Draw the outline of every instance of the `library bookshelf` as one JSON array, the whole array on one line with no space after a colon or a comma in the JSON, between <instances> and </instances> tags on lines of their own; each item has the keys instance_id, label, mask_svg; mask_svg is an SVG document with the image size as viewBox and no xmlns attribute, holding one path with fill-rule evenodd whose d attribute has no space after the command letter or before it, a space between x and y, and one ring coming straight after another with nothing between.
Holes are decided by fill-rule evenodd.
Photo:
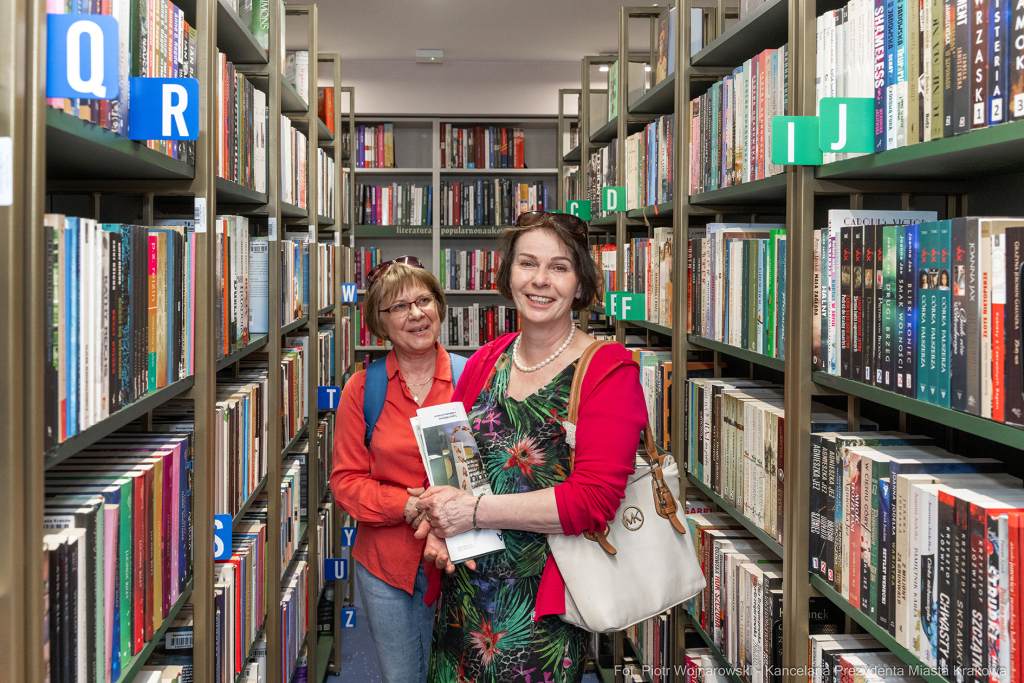
<instances>
[{"instance_id":1,"label":"library bookshelf","mask_svg":"<svg viewBox=\"0 0 1024 683\"><path fill-rule=\"evenodd\" d=\"M268 363L268 415L282 415L282 377L278 371L284 334L307 334L316 340L320 324L340 320L350 312L341 302L339 283L352 276L350 245L337 251L330 305L317 311L318 277L309 281L310 313L287 325L281 324L281 252L269 250L268 334L253 334L248 344L219 359L215 353L217 292L214 217L224 214L247 216L255 234L277 241L287 228L308 233L310 242L341 244L346 232L341 220L317 215L317 161L320 148L334 160L335 215L341 217L345 152L317 115L317 66L331 68L325 82L338 102L342 90L340 56L317 53L317 6L270 1L268 49L264 50L227 0L183 0L177 4L196 31L197 77L200 83L200 130L192 165L47 106L45 98L46 4L35 0L14 0L3 5L0 136L12 142L13 156L1 162L14 183L13 203L0 207L0 271L5 293L0 298L0 364L0 448L0 480L10 508L0 524L0 666L5 680L43 681L43 579L41 569L45 472L75 458L80 450L130 423L152 425L152 410L173 399L194 402L192 517L192 564L187 586L147 646L123 665L118 681L131 682L185 602L193 604L193 679L214 681L214 485L217 378L237 376L240 362L258 355ZM194 206L204 201L207 230L195 232L194 373L148 394L48 451L44 451L44 211L62 207L83 207L80 215L117 223L128 209L138 224L151 225L157 219L195 220ZM218 177L218 109L216 105L220 52L268 99L266 193ZM334 629L323 632L317 630L317 587L322 564L313 530L308 530L308 573L311 596L308 602L307 665L323 681L331 655L340 662L340 606L351 585L336 585ZM281 419L267 421L268 453L267 473L235 516L236 524L259 493L268 493L267 558L281 556L281 462L299 437L284 444ZM282 114L307 135L308 209L282 202ZM281 574L268 559L265 585L267 681L279 681L282 669ZM303 17L307 25L300 48L313 56L308 92L299 94L279 71L284 59L284 23ZM330 500L318 466L308 467L309 503L307 524L315 521L319 504ZM308 424L316 424L317 381L307 381ZM332 555L340 550L340 527L353 522L335 509L336 537L326 546ZM311 342L306 358L311 370L331 361ZM353 360L336 356L333 383L341 384ZM317 455L318 429L303 428L313 459ZM309 251L309 272L320 273L316 248ZM340 132L341 116L336 110L333 129Z\"/></svg>"},{"instance_id":2,"label":"library bookshelf","mask_svg":"<svg viewBox=\"0 0 1024 683\"><path fill-rule=\"evenodd\" d=\"M1019 189L1024 176L1024 158L1020 153L1024 123L1011 122L959 135L811 167L788 167L783 174L690 195L690 101L759 52L788 44L788 115L815 115L815 21L818 16L843 4L829 0L766 0L737 21L734 5L676 0L676 72L628 105L628 68L619 72L617 127L590 130L592 98L595 66L616 61L607 55L583 57L580 89L559 90L559 208L566 209L563 182L568 168L580 164L582 179L590 153L613 137L621 141L651 115L675 114L674 201L590 221L593 242L617 244L619 282L623 274L623 244L633 236L650 236L650 225L672 225L678 254L684 254L688 230L709 221L785 221L788 244L786 346L784 361L687 333L688 306L686 286L674 288L672 329L654 325L654 330L671 339L675 387L685 382L687 358L698 352L712 356L715 377L728 376L771 377L785 385L786 486L784 544L761 539L783 559L783 589L786 601L783 621L782 680L786 683L806 683L809 598L823 596L848 614L847 624L871 633L908 665L923 666L915 655L899 645L833 589L808 573L810 518L810 419L812 398L845 408L848 429L858 429L862 415L878 421L881 428L928 435L953 453L994 455L1009 464L1020 457L1024 445L1023 430L812 370L812 331L813 229L822 226L826 209L935 209L941 219L967 215L968 200L977 215L1023 215ZM629 43L629 22L649 20L651 8L623 7L618 15L620 65L636 56ZM710 647L723 667L729 666L706 632L695 624L696 638L684 639L682 626L674 636L674 664L681 664L686 640L691 646ZM696 489L742 523L748 520L695 478L681 477L679 496ZM570 150L564 122L573 119L565 98L580 95L579 144ZM701 8L703 44L691 52L691 10ZM676 390L673 401L672 434L684 434L682 393ZM619 341L638 327L652 328L652 323L614 321ZM614 185L626 186L625 154L620 144ZM686 259L677 257L673 264L673 281L686 283ZM682 439L673 439L672 452L677 462L685 462ZM620 635L616 636L615 663L620 664L625 650ZM576 198L587 198L585 187L577 187ZM603 306L592 311L604 315Z\"/></svg>"},{"instance_id":3,"label":"library bookshelf","mask_svg":"<svg viewBox=\"0 0 1024 683\"><path fill-rule=\"evenodd\" d=\"M395 168L354 168L353 174L357 182L371 185L412 184L432 188L431 221L422 225L355 225L353 245L357 251L364 247L379 247L382 262L408 253L418 256L437 277L441 274L443 249L467 250L494 249L501 225L447 225L442 222L442 200L440 190L443 182L467 182L508 178L514 183L542 183L547 188L549 204L555 206L558 188L555 182L559 174L555 139L558 128L555 117L395 117L358 115L355 120L356 125L393 124ZM524 137L524 168L453 168L443 165L439 142L443 123L458 128L481 126L522 128ZM512 305L495 290L446 288L447 306ZM360 359L387 351L391 347L354 345ZM445 344L445 348L467 356L480 347ZM360 217L359 197L354 197L350 216ZM366 290L360 289L358 293L361 298Z\"/></svg>"}]
</instances>

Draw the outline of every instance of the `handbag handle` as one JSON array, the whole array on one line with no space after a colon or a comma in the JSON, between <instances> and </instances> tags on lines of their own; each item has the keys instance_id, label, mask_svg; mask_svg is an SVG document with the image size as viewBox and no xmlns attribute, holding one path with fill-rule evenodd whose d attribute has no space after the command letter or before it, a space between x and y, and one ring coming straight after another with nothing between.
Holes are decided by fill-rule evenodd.
<instances>
[{"instance_id":1,"label":"handbag handle","mask_svg":"<svg viewBox=\"0 0 1024 683\"><path fill-rule=\"evenodd\" d=\"M686 534L686 528L675 514L679 508L674 496L664 480L663 472L664 456L657 451L648 420L644 427L643 436L646 457L651 466L653 479L652 487L658 515L670 521L677 533ZM592 358L602 346L613 343L609 340L598 340L587 347L579 359L571 387L567 421L573 425L577 425L580 399L583 380ZM616 550L606 538L610 527L606 524L604 531L595 534L584 532L585 537L600 544L603 549L610 554L616 554ZM569 474L573 473L575 466L575 446L570 448Z\"/></svg>"}]
</instances>

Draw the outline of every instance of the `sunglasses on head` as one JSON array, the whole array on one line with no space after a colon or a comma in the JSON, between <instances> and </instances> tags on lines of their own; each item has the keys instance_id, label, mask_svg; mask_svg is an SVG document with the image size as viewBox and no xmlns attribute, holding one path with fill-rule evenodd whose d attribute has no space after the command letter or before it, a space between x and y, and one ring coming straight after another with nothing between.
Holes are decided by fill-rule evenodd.
<instances>
[{"instance_id":1,"label":"sunglasses on head","mask_svg":"<svg viewBox=\"0 0 1024 683\"><path fill-rule=\"evenodd\" d=\"M575 235L585 238L588 236L588 228L586 223L574 215L561 213L552 213L544 211L528 211L519 215L515 222L515 227L528 227L539 224L547 217L556 222L562 227L566 229Z\"/></svg>"},{"instance_id":2,"label":"sunglasses on head","mask_svg":"<svg viewBox=\"0 0 1024 683\"><path fill-rule=\"evenodd\" d=\"M367 276L367 282L371 285L377 280L392 266L396 264L401 264L420 269L425 268L417 257L410 255L405 255L379 264L370 271Z\"/></svg>"}]
</instances>

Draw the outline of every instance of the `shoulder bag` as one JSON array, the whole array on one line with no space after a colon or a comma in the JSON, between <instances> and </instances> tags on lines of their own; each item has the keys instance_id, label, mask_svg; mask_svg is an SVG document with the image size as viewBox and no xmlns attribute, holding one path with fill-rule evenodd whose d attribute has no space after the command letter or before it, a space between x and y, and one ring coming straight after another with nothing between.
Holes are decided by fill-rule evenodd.
<instances>
[{"instance_id":1,"label":"shoulder bag","mask_svg":"<svg viewBox=\"0 0 1024 683\"><path fill-rule=\"evenodd\" d=\"M547 541L564 581L566 610L560 619L592 632L608 633L618 631L681 604L704 588L705 581L690 535L686 532L685 510L681 510L673 494L679 487L678 468L671 456L658 454L648 423L643 432L643 448L638 449L636 471L629 478L624 499L603 533L578 536L548 535ZM600 341L589 346L581 357L573 379L566 430L571 450L570 473L574 467L575 433L583 377L594 353L607 342Z\"/></svg>"}]
</instances>

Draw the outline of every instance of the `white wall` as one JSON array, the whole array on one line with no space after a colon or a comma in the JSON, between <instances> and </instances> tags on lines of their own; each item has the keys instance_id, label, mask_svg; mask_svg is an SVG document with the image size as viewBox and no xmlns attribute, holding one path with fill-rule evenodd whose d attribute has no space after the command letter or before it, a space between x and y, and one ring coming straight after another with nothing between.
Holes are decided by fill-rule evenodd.
<instances>
[{"instance_id":1,"label":"white wall","mask_svg":"<svg viewBox=\"0 0 1024 683\"><path fill-rule=\"evenodd\" d=\"M580 81L580 62L449 62L439 65L421 65L411 61L349 61L342 62L342 84L355 87L356 114L475 116L480 115L558 115L557 91L561 88L578 88ZM343 106L347 98L342 97Z\"/></svg>"}]
</instances>

